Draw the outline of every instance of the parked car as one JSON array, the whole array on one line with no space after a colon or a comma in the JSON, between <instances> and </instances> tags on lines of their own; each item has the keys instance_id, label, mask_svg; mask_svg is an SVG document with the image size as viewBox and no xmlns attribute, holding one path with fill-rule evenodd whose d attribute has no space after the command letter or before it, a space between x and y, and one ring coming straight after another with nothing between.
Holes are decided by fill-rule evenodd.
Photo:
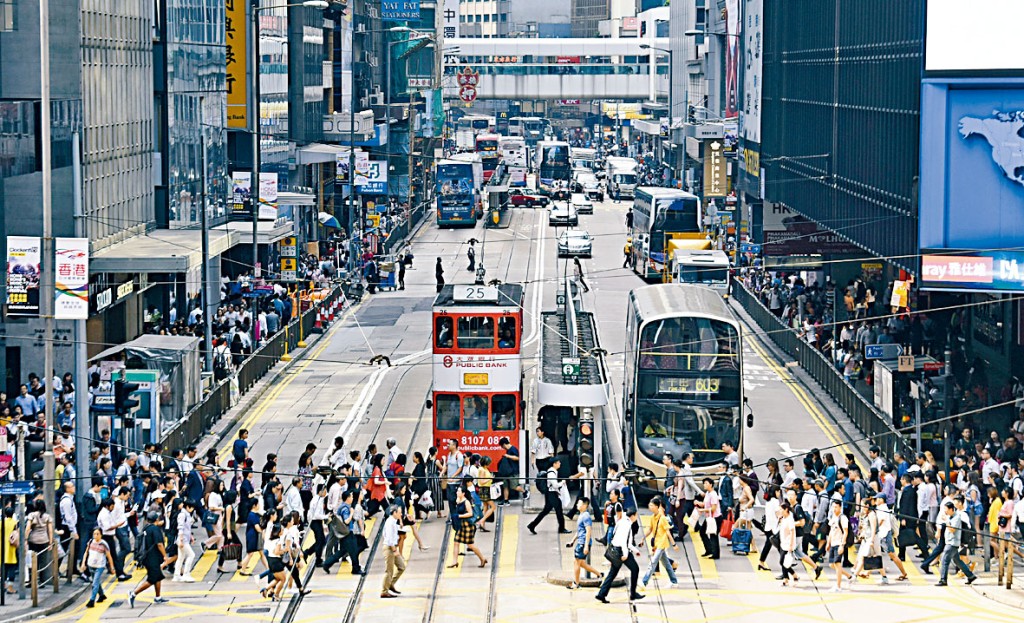
<instances>
[{"instance_id":1,"label":"parked car","mask_svg":"<svg viewBox=\"0 0 1024 623\"><path fill-rule=\"evenodd\" d=\"M549 214L549 225L555 226L559 225L574 226L578 225L578 214L575 209L570 203L565 204L553 204L550 209Z\"/></svg>"},{"instance_id":2,"label":"parked car","mask_svg":"<svg viewBox=\"0 0 1024 623\"><path fill-rule=\"evenodd\" d=\"M572 195L571 204L576 210L578 214L593 214L594 210L593 204L585 194L579 193Z\"/></svg>"},{"instance_id":3,"label":"parked car","mask_svg":"<svg viewBox=\"0 0 1024 623\"><path fill-rule=\"evenodd\" d=\"M570 229L559 235L558 242L558 257L583 256L592 257L592 238L588 232L583 230Z\"/></svg>"},{"instance_id":4,"label":"parked car","mask_svg":"<svg viewBox=\"0 0 1024 623\"><path fill-rule=\"evenodd\" d=\"M534 206L546 207L550 202L549 198L543 195L521 192L517 192L510 195L509 201L512 206L533 208Z\"/></svg>"}]
</instances>

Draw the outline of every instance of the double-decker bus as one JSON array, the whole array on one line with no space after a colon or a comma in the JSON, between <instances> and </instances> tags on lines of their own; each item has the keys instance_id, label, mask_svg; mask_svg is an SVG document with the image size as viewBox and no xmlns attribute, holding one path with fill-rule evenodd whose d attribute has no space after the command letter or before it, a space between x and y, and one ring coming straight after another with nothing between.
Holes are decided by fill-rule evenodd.
<instances>
[{"instance_id":1,"label":"double-decker bus","mask_svg":"<svg viewBox=\"0 0 1024 623\"><path fill-rule=\"evenodd\" d=\"M483 133L477 135L475 141L475 152L481 156L484 182L490 180L500 161L499 143L500 135L491 133Z\"/></svg>"},{"instance_id":2,"label":"double-decker bus","mask_svg":"<svg viewBox=\"0 0 1024 623\"><path fill-rule=\"evenodd\" d=\"M569 154L569 144L564 141L542 141L537 144L538 189L541 193L557 198L569 198L569 183L571 179L571 168Z\"/></svg>"},{"instance_id":3,"label":"double-decker bus","mask_svg":"<svg viewBox=\"0 0 1024 623\"><path fill-rule=\"evenodd\" d=\"M436 207L437 225L442 226L475 226L478 214L482 209L480 202L480 187L476 180L478 176L482 179L479 162L452 159L439 161L436 168Z\"/></svg>"},{"instance_id":4,"label":"double-decker bus","mask_svg":"<svg viewBox=\"0 0 1024 623\"><path fill-rule=\"evenodd\" d=\"M510 174L510 186L517 187L526 187L526 178L528 170L528 150L524 138L517 136L499 137L499 152L501 160L505 165Z\"/></svg>"},{"instance_id":5,"label":"double-decker bus","mask_svg":"<svg viewBox=\"0 0 1024 623\"><path fill-rule=\"evenodd\" d=\"M521 448L522 386L521 350L523 326L522 306L524 289L521 284L501 284L495 286L473 285L446 285L435 297L432 312L432 383L430 408L433 415L433 445L446 454L448 440L457 439L461 451L490 456L496 463L503 454L500 439L507 436L513 444Z\"/></svg>"},{"instance_id":6,"label":"double-decker bus","mask_svg":"<svg viewBox=\"0 0 1024 623\"><path fill-rule=\"evenodd\" d=\"M511 136L520 136L524 138L528 147L534 147L550 133L551 129L551 124L548 119L537 117L513 117L509 119L508 134Z\"/></svg>"},{"instance_id":7,"label":"double-decker bus","mask_svg":"<svg viewBox=\"0 0 1024 623\"><path fill-rule=\"evenodd\" d=\"M741 454L743 441L742 412L743 404L741 326L719 292L701 286L670 284L658 284L638 288L630 292L626 321L623 405L623 445L628 463L635 467L649 488L662 486L665 468L661 461L667 453L678 459L684 453L693 453L696 473L714 471L725 457L720 446L727 441Z\"/></svg>"},{"instance_id":8,"label":"double-decker bus","mask_svg":"<svg viewBox=\"0 0 1024 623\"><path fill-rule=\"evenodd\" d=\"M701 231L701 214L699 197L681 190L657 187L640 187L635 190L631 236L633 241L631 263L634 271L646 280L663 280L667 272L669 258L665 248L676 235L697 234Z\"/></svg>"},{"instance_id":9,"label":"double-decker bus","mask_svg":"<svg viewBox=\"0 0 1024 623\"><path fill-rule=\"evenodd\" d=\"M456 122L456 145L459 150L466 151L473 151L476 147L476 136L483 133L489 133L494 131L496 127L495 117L483 115L465 115Z\"/></svg>"}]
</instances>

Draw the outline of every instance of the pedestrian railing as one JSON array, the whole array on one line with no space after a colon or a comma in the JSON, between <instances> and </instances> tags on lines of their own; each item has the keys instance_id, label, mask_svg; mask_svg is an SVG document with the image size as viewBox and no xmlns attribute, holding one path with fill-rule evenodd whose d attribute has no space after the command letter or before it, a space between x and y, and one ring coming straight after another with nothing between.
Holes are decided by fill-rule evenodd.
<instances>
[{"instance_id":1,"label":"pedestrian railing","mask_svg":"<svg viewBox=\"0 0 1024 623\"><path fill-rule=\"evenodd\" d=\"M316 323L318 312L332 304L342 295L340 287L335 287L324 299L298 315L238 365L233 375L216 383L210 392L164 435L162 442L165 448L177 449L192 445L211 430L213 426L232 406L232 381L237 382L237 392L242 395L249 390L273 368L284 355L298 349L298 343L310 335Z\"/></svg>"},{"instance_id":2,"label":"pedestrian railing","mask_svg":"<svg viewBox=\"0 0 1024 623\"><path fill-rule=\"evenodd\" d=\"M805 371L824 388L826 392L848 415L863 435L881 448L890 456L897 451L905 453L911 451L906 438L894 427L884 414L872 405L851 385L844 378L827 357L812 345L803 340L777 317L752 293L748 290L742 280L733 278L732 296L744 309L767 338L788 355L794 358Z\"/></svg>"}]
</instances>

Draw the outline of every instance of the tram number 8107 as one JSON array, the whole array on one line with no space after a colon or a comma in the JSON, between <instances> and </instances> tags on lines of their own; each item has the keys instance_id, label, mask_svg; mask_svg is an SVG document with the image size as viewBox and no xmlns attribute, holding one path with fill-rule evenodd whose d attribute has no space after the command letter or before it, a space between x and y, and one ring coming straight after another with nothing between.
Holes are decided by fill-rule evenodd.
<instances>
[{"instance_id":1,"label":"tram number 8107","mask_svg":"<svg viewBox=\"0 0 1024 623\"><path fill-rule=\"evenodd\" d=\"M463 435L460 440L460 445L463 449L483 446L494 447L498 446L500 440L504 435Z\"/></svg>"}]
</instances>

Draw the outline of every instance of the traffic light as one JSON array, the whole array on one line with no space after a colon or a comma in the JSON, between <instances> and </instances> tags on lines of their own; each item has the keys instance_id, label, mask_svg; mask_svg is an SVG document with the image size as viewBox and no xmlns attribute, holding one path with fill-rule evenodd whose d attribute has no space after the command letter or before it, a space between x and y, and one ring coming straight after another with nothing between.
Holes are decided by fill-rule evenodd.
<instances>
[{"instance_id":1,"label":"traffic light","mask_svg":"<svg viewBox=\"0 0 1024 623\"><path fill-rule=\"evenodd\" d=\"M115 380L115 415L127 415L134 411L140 404L138 399L131 397L131 394L139 389L139 383L129 383L121 379Z\"/></svg>"},{"instance_id":2,"label":"traffic light","mask_svg":"<svg viewBox=\"0 0 1024 623\"><path fill-rule=\"evenodd\" d=\"M595 424L593 414L590 409L584 409L581 414L578 421L576 451L577 453L577 462L580 469L590 468L595 466L595 437L594 428Z\"/></svg>"},{"instance_id":3,"label":"traffic light","mask_svg":"<svg viewBox=\"0 0 1024 623\"><path fill-rule=\"evenodd\" d=\"M25 440L25 460L26 458L25 469L26 479L31 480L42 478L44 469L43 453L45 448L43 441L31 441Z\"/></svg>"}]
</instances>

